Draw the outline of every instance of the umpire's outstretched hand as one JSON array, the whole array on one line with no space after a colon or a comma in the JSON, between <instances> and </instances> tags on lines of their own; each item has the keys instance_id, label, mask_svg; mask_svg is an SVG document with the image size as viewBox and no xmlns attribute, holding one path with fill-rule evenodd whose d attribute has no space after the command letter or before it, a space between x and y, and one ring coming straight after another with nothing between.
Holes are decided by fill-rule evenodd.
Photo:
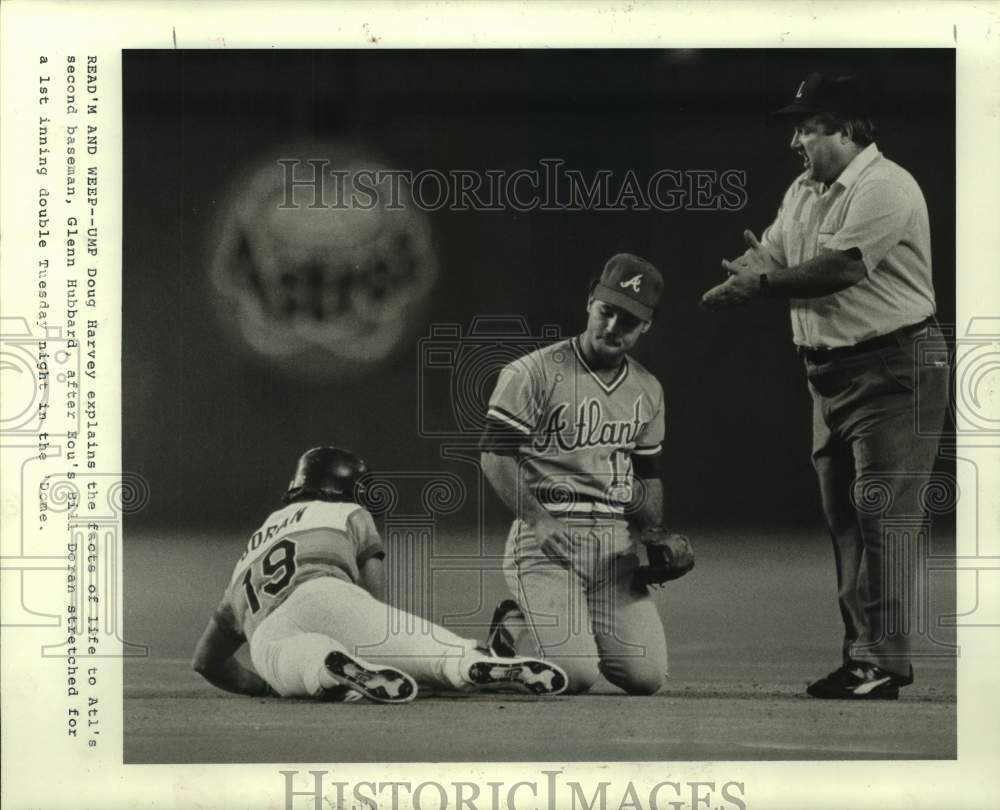
<instances>
[{"instance_id":1,"label":"umpire's outstretched hand","mask_svg":"<svg viewBox=\"0 0 1000 810\"><path fill-rule=\"evenodd\" d=\"M733 260L722 260L721 264L729 276L726 281L707 291L701 299L702 306L713 311L745 304L762 294L760 276L777 270L779 266L768 251L762 246L751 230L745 230L743 234L749 248L743 255Z\"/></svg>"}]
</instances>

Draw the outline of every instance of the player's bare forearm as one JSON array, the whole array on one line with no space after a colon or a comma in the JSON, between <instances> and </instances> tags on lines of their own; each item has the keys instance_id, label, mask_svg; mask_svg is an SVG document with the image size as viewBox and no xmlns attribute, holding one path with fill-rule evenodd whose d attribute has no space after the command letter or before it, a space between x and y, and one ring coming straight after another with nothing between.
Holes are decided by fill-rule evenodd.
<instances>
[{"instance_id":1,"label":"player's bare forearm","mask_svg":"<svg viewBox=\"0 0 1000 810\"><path fill-rule=\"evenodd\" d=\"M252 696L265 696L270 694L269 686L260 676L242 666L233 656L243 643L245 639L221 624L214 615L209 622L196 647L191 667L213 685L228 692Z\"/></svg>"},{"instance_id":2,"label":"player's bare forearm","mask_svg":"<svg viewBox=\"0 0 1000 810\"><path fill-rule=\"evenodd\" d=\"M386 593L385 582L385 568L383 560L373 557L365 561L360 572L360 585L377 600L384 602Z\"/></svg>"},{"instance_id":3,"label":"player's bare forearm","mask_svg":"<svg viewBox=\"0 0 1000 810\"><path fill-rule=\"evenodd\" d=\"M242 666L235 658L231 658L216 667L198 671L210 683L218 688L232 693L250 696L267 696L272 694L268 684L258 675Z\"/></svg>"},{"instance_id":4,"label":"player's bare forearm","mask_svg":"<svg viewBox=\"0 0 1000 810\"><path fill-rule=\"evenodd\" d=\"M530 523L548 514L544 508L526 488L519 485L519 465L515 456L484 451L481 456L481 465L487 479L499 498L515 516Z\"/></svg>"},{"instance_id":5,"label":"player's bare forearm","mask_svg":"<svg viewBox=\"0 0 1000 810\"><path fill-rule=\"evenodd\" d=\"M484 473L499 497L516 517L530 525L543 553L553 559L564 559L568 556L572 537L567 525L551 515L525 486L519 485L519 466L516 457L489 452L484 452L481 461Z\"/></svg>"},{"instance_id":6,"label":"player's bare forearm","mask_svg":"<svg viewBox=\"0 0 1000 810\"><path fill-rule=\"evenodd\" d=\"M663 525L663 490L662 481L658 478L638 479L633 489L633 501L630 507L631 521L639 531L648 528Z\"/></svg>"}]
</instances>

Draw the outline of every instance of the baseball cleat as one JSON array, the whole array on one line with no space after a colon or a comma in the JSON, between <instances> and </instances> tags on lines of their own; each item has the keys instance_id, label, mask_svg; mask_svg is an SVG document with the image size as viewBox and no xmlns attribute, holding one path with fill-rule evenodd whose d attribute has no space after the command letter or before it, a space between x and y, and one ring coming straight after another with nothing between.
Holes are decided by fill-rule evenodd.
<instances>
[{"instance_id":1,"label":"baseball cleat","mask_svg":"<svg viewBox=\"0 0 1000 810\"><path fill-rule=\"evenodd\" d=\"M364 699L364 696L359 692L347 686L339 684L336 684L329 688L321 688L320 692L316 698L324 702L332 702L347 703L356 702Z\"/></svg>"},{"instance_id":2,"label":"baseball cleat","mask_svg":"<svg viewBox=\"0 0 1000 810\"><path fill-rule=\"evenodd\" d=\"M557 695L565 690L568 680L562 669L554 664L542 660L527 658L483 658L472 663L468 670L468 680L478 688L503 690L508 689L525 692L536 695Z\"/></svg>"},{"instance_id":3,"label":"baseball cleat","mask_svg":"<svg viewBox=\"0 0 1000 810\"><path fill-rule=\"evenodd\" d=\"M511 599L505 599L499 603L494 612L486 641L486 647L493 656L505 658L511 658L516 657L516 648L514 636L503 624L504 620L513 613L521 613L518 603Z\"/></svg>"},{"instance_id":4,"label":"baseball cleat","mask_svg":"<svg viewBox=\"0 0 1000 810\"><path fill-rule=\"evenodd\" d=\"M404 703L412 701L418 692L416 682L408 675L400 670L387 666L374 664L336 650L326 656L323 672L330 676L330 683L320 683L327 690L339 684L357 692L372 701L383 703Z\"/></svg>"},{"instance_id":5,"label":"baseball cleat","mask_svg":"<svg viewBox=\"0 0 1000 810\"><path fill-rule=\"evenodd\" d=\"M822 699L867 700L897 700L899 695L899 687L909 685L913 680L912 674L906 677L894 675L874 665L858 662L851 662L808 686L806 691L810 696Z\"/></svg>"}]
</instances>

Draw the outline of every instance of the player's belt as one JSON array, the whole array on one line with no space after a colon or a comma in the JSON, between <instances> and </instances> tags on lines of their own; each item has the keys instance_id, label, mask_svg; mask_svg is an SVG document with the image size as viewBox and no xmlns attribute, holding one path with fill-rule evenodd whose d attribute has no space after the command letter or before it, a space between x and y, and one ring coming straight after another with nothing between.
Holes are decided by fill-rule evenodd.
<instances>
[{"instance_id":1,"label":"player's belt","mask_svg":"<svg viewBox=\"0 0 1000 810\"><path fill-rule=\"evenodd\" d=\"M849 346L829 348L813 348L802 346L797 346L797 352L809 362L815 364L822 364L888 347L898 345L896 335L918 330L935 322L933 315L917 323L903 327L890 333L859 342Z\"/></svg>"},{"instance_id":2,"label":"player's belt","mask_svg":"<svg viewBox=\"0 0 1000 810\"><path fill-rule=\"evenodd\" d=\"M624 507L612 505L605 502L595 501L576 501L555 503L542 502L542 506L552 515L591 515L595 514L610 515L624 515Z\"/></svg>"}]
</instances>

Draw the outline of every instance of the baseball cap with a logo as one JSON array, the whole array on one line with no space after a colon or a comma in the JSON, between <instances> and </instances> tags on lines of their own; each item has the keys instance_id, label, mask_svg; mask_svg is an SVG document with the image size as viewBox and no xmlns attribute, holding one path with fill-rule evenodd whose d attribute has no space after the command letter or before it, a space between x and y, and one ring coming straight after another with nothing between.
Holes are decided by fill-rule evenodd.
<instances>
[{"instance_id":1,"label":"baseball cap with a logo","mask_svg":"<svg viewBox=\"0 0 1000 810\"><path fill-rule=\"evenodd\" d=\"M828 113L846 115L866 115L869 111L869 102L863 85L857 78L850 76L831 78L814 71L798 84L793 100L790 104L776 111L774 115L810 115L818 113Z\"/></svg>"},{"instance_id":2,"label":"baseball cap with a logo","mask_svg":"<svg viewBox=\"0 0 1000 810\"><path fill-rule=\"evenodd\" d=\"M663 290L663 278L659 271L647 261L635 255L623 253L611 257L606 264L599 280L592 292L593 297L623 310L644 321L652 320Z\"/></svg>"}]
</instances>

